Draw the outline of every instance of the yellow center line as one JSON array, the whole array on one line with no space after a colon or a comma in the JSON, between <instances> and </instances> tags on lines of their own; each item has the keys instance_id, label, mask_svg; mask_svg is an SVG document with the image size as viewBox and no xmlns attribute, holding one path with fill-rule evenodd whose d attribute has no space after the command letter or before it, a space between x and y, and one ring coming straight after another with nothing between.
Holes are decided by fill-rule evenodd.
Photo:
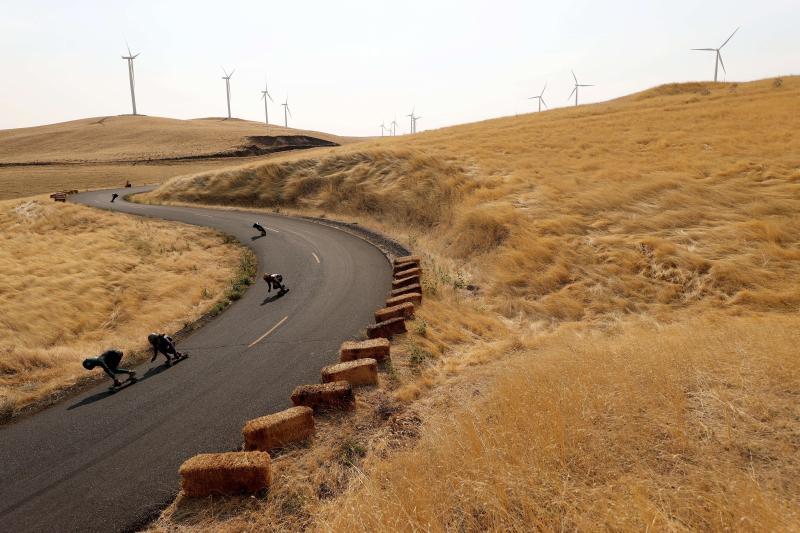
<instances>
[{"instance_id":1,"label":"yellow center line","mask_svg":"<svg viewBox=\"0 0 800 533\"><path fill-rule=\"evenodd\" d=\"M312 254L317 263L320 263L320 260L316 253L312 252Z\"/></svg>"},{"instance_id":2,"label":"yellow center line","mask_svg":"<svg viewBox=\"0 0 800 533\"><path fill-rule=\"evenodd\" d=\"M252 347L259 342L269 335L288 319L288 315L281 320L274 326L269 330L249 345L248 348Z\"/></svg>"}]
</instances>

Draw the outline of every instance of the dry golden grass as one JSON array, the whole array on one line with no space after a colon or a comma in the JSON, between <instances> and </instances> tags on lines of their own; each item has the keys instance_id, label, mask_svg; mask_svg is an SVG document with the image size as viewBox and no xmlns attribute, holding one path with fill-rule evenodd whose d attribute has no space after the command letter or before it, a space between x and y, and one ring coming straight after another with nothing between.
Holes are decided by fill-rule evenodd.
<instances>
[{"instance_id":1,"label":"dry golden grass","mask_svg":"<svg viewBox=\"0 0 800 533\"><path fill-rule=\"evenodd\" d=\"M224 291L240 261L240 248L225 242L223 236L209 230L100 211L72 204L56 204L43 197L0 203L0 391L0 418L6 418L31 403L47 399L87 378L88 374L80 364L82 359L114 346L124 350L129 359L133 351L145 348L147 334L152 331L175 331L199 317L211 307Z\"/></svg>"},{"instance_id":2,"label":"dry golden grass","mask_svg":"<svg viewBox=\"0 0 800 533\"><path fill-rule=\"evenodd\" d=\"M34 195L64 189L80 189L121 186L128 180L138 185L156 183L177 175L219 169L232 164L231 158L170 161L164 159L190 158L220 153L251 145L246 138L250 136L306 135L342 144L350 143L357 139L272 125L268 129L264 124L236 119L226 120L213 118L189 120L130 115L91 118L44 126L0 131L0 200ZM241 161L263 161L263 157L242 157Z\"/></svg>"},{"instance_id":3,"label":"dry golden grass","mask_svg":"<svg viewBox=\"0 0 800 533\"><path fill-rule=\"evenodd\" d=\"M799 361L797 354L800 293L800 77L740 84L686 84L665 86L607 103L483 122L406 137L276 157L265 163L171 179L145 201L200 202L344 216L393 234L423 255L425 301L404 340L393 354L394 371L382 386L383 393L426 420L421 439L414 448L385 446L386 424L365 424L362 418L383 408L361 399L363 411L340 423L364 443L364 457L349 471L321 469L309 474L337 445L323 430L311 449L276 463L278 479L268 500L254 505L229 500L207 508L173 506L155 527L198 527L223 530L310 529L329 530L696 530L701 529L798 530L800 440Z\"/></svg>"}]
</instances>

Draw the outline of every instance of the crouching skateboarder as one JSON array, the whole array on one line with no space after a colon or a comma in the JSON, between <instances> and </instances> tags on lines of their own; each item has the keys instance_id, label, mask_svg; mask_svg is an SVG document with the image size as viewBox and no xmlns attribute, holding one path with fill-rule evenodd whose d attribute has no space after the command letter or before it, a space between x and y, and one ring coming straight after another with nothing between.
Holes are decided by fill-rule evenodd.
<instances>
[{"instance_id":1,"label":"crouching skateboarder","mask_svg":"<svg viewBox=\"0 0 800 533\"><path fill-rule=\"evenodd\" d=\"M268 292L270 292L274 289L279 290L279 293L282 294L290 290L284 286L282 282L283 279L281 274L271 274L265 273L263 276L264 281L268 284Z\"/></svg>"},{"instance_id":2,"label":"crouching skateboarder","mask_svg":"<svg viewBox=\"0 0 800 533\"><path fill-rule=\"evenodd\" d=\"M161 353L167 358L166 365L171 366L173 362L176 362L180 359L187 357L189 355L177 351L174 341L170 336L163 334L152 333L148 335L148 340L153 349L153 355L151 362L155 361L159 353Z\"/></svg>"},{"instance_id":3,"label":"crouching skateboarder","mask_svg":"<svg viewBox=\"0 0 800 533\"><path fill-rule=\"evenodd\" d=\"M109 389L115 390L124 384L115 377L119 374L127 374L128 378L127 382L136 382L136 372L134 371L119 367L123 354L122 350L110 349L95 358L88 358L83 361L83 367L88 370L93 370L96 366L100 366L113 381L113 385Z\"/></svg>"},{"instance_id":4,"label":"crouching skateboarder","mask_svg":"<svg viewBox=\"0 0 800 533\"><path fill-rule=\"evenodd\" d=\"M262 236L266 236L266 231L263 226L262 226L258 222L254 223L252 227L261 233Z\"/></svg>"}]
</instances>

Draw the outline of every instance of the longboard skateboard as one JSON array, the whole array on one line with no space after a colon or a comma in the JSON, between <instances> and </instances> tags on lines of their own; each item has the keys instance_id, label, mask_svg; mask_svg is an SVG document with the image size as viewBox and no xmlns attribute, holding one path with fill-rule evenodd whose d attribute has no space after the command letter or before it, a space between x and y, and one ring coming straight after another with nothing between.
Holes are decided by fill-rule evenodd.
<instances>
[{"instance_id":1,"label":"longboard skateboard","mask_svg":"<svg viewBox=\"0 0 800 533\"><path fill-rule=\"evenodd\" d=\"M118 386L114 385L110 386L108 390L112 393L114 393L122 389L134 384L139 380L136 378L131 379L129 378Z\"/></svg>"}]
</instances>

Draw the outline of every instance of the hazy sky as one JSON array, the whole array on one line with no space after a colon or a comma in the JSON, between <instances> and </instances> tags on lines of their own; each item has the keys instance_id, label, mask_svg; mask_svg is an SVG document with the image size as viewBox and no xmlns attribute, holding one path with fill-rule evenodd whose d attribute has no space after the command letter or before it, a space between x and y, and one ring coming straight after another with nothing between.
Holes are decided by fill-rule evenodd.
<instances>
[{"instance_id":1,"label":"hazy sky","mask_svg":"<svg viewBox=\"0 0 800 533\"><path fill-rule=\"evenodd\" d=\"M378 135L380 121L391 121L395 114L403 132L409 129L407 115L415 105L421 130L534 110L536 102L525 100L548 83L545 100L552 107L567 105L574 69L581 83L598 84L581 92L583 102L604 100L667 82L713 79L714 54L688 51L692 47L718 47L739 24L743 27L722 52L729 82L800 73L800 0L737 1L639 0L509 1L281 1L38 1L0 0L0 129L30 126L87 117L131 113L126 63L121 59L126 39L139 58L135 61L137 108L143 114L181 118L225 116L226 108L221 66L236 70L231 82L233 116L262 121L264 116L260 92L267 76L274 101L270 109L271 123L284 121L279 104L288 95L293 116L289 126L355 135Z\"/></svg>"}]
</instances>

